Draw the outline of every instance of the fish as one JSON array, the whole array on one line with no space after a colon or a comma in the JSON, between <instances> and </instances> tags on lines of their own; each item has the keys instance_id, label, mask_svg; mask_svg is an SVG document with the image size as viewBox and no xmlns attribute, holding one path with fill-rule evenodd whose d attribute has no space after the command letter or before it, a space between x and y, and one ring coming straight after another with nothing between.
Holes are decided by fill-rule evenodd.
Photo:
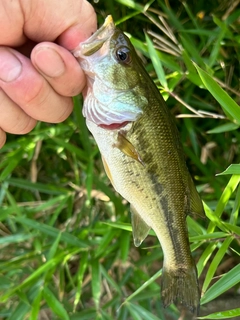
<instances>
[{"instance_id":1,"label":"fish","mask_svg":"<svg viewBox=\"0 0 240 320\"><path fill-rule=\"evenodd\" d=\"M147 236L150 229L154 230L163 251L164 258L161 279L161 298L163 306L166 307L173 303L179 303L187 308L193 313L198 313L200 301L200 292L196 267L190 249L186 219L188 214L204 215L203 205L187 167L183 150L175 120L156 86L147 72L129 39L120 29L115 26L112 16L108 16L102 26L88 39L80 44L73 52L86 76L87 84L83 94L84 99L83 110L83 115L86 119L86 125L96 141L101 154L104 168L114 188L130 205L133 238L135 246L139 247Z\"/></svg>"}]
</instances>

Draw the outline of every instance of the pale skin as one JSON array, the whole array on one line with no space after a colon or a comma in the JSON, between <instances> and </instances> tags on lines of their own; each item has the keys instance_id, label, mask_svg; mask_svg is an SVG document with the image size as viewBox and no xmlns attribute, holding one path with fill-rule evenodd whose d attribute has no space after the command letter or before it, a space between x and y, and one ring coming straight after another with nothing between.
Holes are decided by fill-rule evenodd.
<instances>
[{"instance_id":1,"label":"pale skin","mask_svg":"<svg viewBox=\"0 0 240 320\"><path fill-rule=\"evenodd\" d=\"M97 29L96 15L92 6L86 0L16 0L12 1L6 0L0 0L0 120L0 148L6 143L6 133L23 134L30 132L35 126L37 121L56 123L63 121L70 115L73 107L72 96L79 94L85 86L85 77L79 64L70 52L82 41L86 40Z\"/></svg>"}]
</instances>

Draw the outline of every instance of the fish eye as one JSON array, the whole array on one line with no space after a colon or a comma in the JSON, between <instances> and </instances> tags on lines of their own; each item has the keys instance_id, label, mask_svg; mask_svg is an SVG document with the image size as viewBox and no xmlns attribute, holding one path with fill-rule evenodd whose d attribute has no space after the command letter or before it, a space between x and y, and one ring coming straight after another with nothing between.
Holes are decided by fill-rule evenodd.
<instances>
[{"instance_id":1,"label":"fish eye","mask_svg":"<svg viewBox=\"0 0 240 320\"><path fill-rule=\"evenodd\" d=\"M116 57L118 61L122 63L129 64L131 62L131 58L129 49L125 47L121 47L123 48L119 48L116 52Z\"/></svg>"}]
</instances>

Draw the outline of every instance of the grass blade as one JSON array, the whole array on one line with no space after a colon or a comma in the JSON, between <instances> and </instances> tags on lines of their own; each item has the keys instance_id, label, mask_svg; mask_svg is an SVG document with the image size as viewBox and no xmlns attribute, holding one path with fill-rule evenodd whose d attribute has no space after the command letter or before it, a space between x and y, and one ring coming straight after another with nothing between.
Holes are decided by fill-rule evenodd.
<instances>
[{"instance_id":1,"label":"grass blade","mask_svg":"<svg viewBox=\"0 0 240 320\"><path fill-rule=\"evenodd\" d=\"M168 86L163 68L160 60L151 40L150 39L146 33L145 36L148 48L149 54L153 64L155 71L160 82L163 87L167 92L168 90Z\"/></svg>"},{"instance_id":2,"label":"grass blade","mask_svg":"<svg viewBox=\"0 0 240 320\"><path fill-rule=\"evenodd\" d=\"M217 320L224 319L222 320L233 318L240 316L240 308L238 308L234 309L225 311L219 311L215 313L210 314L206 316L198 317L198 319L219 319Z\"/></svg>"},{"instance_id":3,"label":"grass blade","mask_svg":"<svg viewBox=\"0 0 240 320\"><path fill-rule=\"evenodd\" d=\"M240 264L236 266L227 273L219 280L213 285L209 288L209 289L204 295L201 300L201 305L202 305L211 301L234 286L240 282Z\"/></svg>"},{"instance_id":4,"label":"grass blade","mask_svg":"<svg viewBox=\"0 0 240 320\"><path fill-rule=\"evenodd\" d=\"M91 264L92 285L92 290L93 298L95 305L96 309L99 310L100 305L101 287L101 280L100 267L98 259L94 259Z\"/></svg>"},{"instance_id":5,"label":"grass blade","mask_svg":"<svg viewBox=\"0 0 240 320\"><path fill-rule=\"evenodd\" d=\"M230 114L231 116L231 120L236 121L240 126L240 107L220 86L211 76L193 62L194 65L204 85L207 89L219 103L221 105L227 116Z\"/></svg>"},{"instance_id":6,"label":"grass blade","mask_svg":"<svg viewBox=\"0 0 240 320\"><path fill-rule=\"evenodd\" d=\"M239 175L240 177L240 164L231 164L228 168L221 173L216 174L218 175Z\"/></svg>"},{"instance_id":7,"label":"grass blade","mask_svg":"<svg viewBox=\"0 0 240 320\"><path fill-rule=\"evenodd\" d=\"M227 251L230 245L234 238L232 237L227 237L229 238L225 239L218 251L211 263L208 269L207 276L206 274L205 280L203 285L202 290L204 293L206 291L209 285L212 280L215 273L219 265Z\"/></svg>"},{"instance_id":8,"label":"grass blade","mask_svg":"<svg viewBox=\"0 0 240 320\"><path fill-rule=\"evenodd\" d=\"M47 303L51 309L60 319L65 320L70 320L67 312L60 301L59 301L53 293L49 288L45 287L43 290L43 296Z\"/></svg>"}]
</instances>

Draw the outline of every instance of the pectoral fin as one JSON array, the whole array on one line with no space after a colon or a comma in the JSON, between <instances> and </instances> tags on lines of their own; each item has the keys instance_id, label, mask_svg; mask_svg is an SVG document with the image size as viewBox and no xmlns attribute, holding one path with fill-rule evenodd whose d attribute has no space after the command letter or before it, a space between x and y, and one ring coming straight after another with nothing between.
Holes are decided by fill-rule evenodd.
<instances>
[{"instance_id":1,"label":"pectoral fin","mask_svg":"<svg viewBox=\"0 0 240 320\"><path fill-rule=\"evenodd\" d=\"M149 232L150 228L144 221L137 212L135 208L134 208L132 204L130 208L131 210L131 218L132 228L133 234L134 244L136 247L140 246L143 241L147 236Z\"/></svg>"},{"instance_id":2,"label":"pectoral fin","mask_svg":"<svg viewBox=\"0 0 240 320\"><path fill-rule=\"evenodd\" d=\"M123 133L119 132L117 137L117 141L115 145L114 146L124 153L126 155L132 158L137 161L143 165L145 165L144 164L138 152L133 145L125 136Z\"/></svg>"}]
</instances>

